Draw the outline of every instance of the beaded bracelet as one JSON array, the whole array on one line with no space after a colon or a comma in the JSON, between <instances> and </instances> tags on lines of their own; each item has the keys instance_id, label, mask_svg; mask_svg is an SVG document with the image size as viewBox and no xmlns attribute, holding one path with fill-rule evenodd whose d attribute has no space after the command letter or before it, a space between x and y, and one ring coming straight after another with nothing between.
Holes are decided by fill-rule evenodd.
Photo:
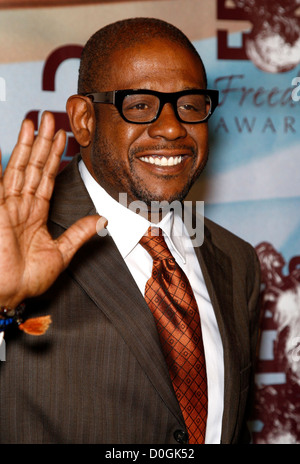
<instances>
[{"instance_id":1,"label":"beaded bracelet","mask_svg":"<svg viewBox=\"0 0 300 464\"><path fill-rule=\"evenodd\" d=\"M0 332L3 332L9 325L13 324L17 324L19 329L30 335L41 335L45 333L51 323L51 316L43 316L35 318L31 318L23 321L22 315L25 309L25 305L26 304L22 303L15 308L11 308L6 306L0 306Z\"/></svg>"}]
</instances>

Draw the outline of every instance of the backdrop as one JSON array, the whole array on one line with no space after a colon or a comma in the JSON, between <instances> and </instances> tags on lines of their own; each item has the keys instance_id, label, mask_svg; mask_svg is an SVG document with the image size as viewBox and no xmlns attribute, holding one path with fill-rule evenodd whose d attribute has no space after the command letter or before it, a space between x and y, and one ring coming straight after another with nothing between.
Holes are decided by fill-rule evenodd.
<instances>
[{"instance_id":1,"label":"backdrop","mask_svg":"<svg viewBox=\"0 0 300 464\"><path fill-rule=\"evenodd\" d=\"M251 422L255 443L300 443L300 216L300 117L300 0L219 0L93 1L42 1L0 0L0 145L5 166L15 143L22 119L26 116L32 118L37 128L41 113L45 109L55 112L58 127L63 127L68 133L68 143L63 158L63 164L67 163L78 149L70 131L65 111L65 103L69 95L76 92L77 73L81 49L91 34L104 25L119 19L135 16L152 16L166 20L181 28L193 42L203 58L208 71L209 87L220 89L221 104L210 121L210 159L205 172L191 191L189 199L205 200L205 213L209 217L250 242L256 249L261 262L263 281L262 295L263 313L256 379L256 399Z\"/></svg>"}]
</instances>

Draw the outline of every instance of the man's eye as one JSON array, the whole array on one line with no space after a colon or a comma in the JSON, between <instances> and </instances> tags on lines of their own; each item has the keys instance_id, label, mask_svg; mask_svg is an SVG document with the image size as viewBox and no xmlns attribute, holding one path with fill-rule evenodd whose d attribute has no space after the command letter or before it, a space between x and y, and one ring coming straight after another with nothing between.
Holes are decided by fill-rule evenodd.
<instances>
[{"instance_id":1,"label":"man's eye","mask_svg":"<svg viewBox=\"0 0 300 464\"><path fill-rule=\"evenodd\" d=\"M144 110L148 109L150 107L145 103L136 103L136 104L131 106L129 109Z\"/></svg>"},{"instance_id":2,"label":"man's eye","mask_svg":"<svg viewBox=\"0 0 300 464\"><path fill-rule=\"evenodd\" d=\"M151 107L148 103L144 102L128 102L127 104L123 106L123 111L126 112L145 112L151 110Z\"/></svg>"},{"instance_id":3,"label":"man's eye","mask_svg":"<svg viewBox=\"0 0 300 464\"><path fill-rule=\"evenodd\" d=\"M179 107L180 110L189 111L199 111L199 108L198 108L191 104L184 104Z\"/></svg>"},{"instance_id":4,"label":"man's eye","mask_svg":"<svg viewBox=\"0 0 300 464\"><path fill-rule=\"evenodd\" d=\"M134 111L139 112L146 111L150 111L160 103L155 99L154 99L152 95L132 95L125 98L125 99L123 103L123 110L126 111Z\"/></svg>"}]
</instances>

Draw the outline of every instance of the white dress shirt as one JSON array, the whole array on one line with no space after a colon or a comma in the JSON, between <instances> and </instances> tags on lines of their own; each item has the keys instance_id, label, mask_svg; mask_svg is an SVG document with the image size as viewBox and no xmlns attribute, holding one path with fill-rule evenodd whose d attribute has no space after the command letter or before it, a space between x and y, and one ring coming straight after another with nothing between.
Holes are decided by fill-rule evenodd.
<instances>
[{"instance_id":1,"label":"white dress shirt","mask_svg":"<svg viewBox=\"0 0 300 464\"><path fill-rule=\"evenodd\" d=\"M168 212L159 224L151 224L162 229L168 246L173 256L188 278L193 289L200 313L202 331L205 353L208 387L208 413L205 442L211 444L220 443L223 411L224 391L224 380L223 347L217 323L198 260L187 231L183 234L183 222L179 215ZM146 232L151 223L140 214L136 213L115 200L94 180L82 160L79 162L79 169L81 176L98 214L105 217L108 221L107 230L110 234L142 294L144 295L145 286L152 273L152 259L148 252L139 244L140 239Z\"/></svg>"}]
</instances>

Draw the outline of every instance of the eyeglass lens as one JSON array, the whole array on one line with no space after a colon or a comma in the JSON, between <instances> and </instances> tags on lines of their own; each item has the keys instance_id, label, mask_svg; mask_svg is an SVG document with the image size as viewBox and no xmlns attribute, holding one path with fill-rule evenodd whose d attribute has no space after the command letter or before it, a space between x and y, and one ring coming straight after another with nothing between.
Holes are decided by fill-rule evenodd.
<instances>
[{"instance_id":1,"label":"eyeglass lens","mask_svg":"<svg viewBox=\"0 0 300 464\"><path fill-rule=\"evenodd\" d=\"M159 110L160 105L160 101L157 96L149 94L132 94L126 96L123 101L122 111L126 119L133 122L149 122L155 118ZM188 94L189 95L184 95L178 98L177 103L177 111L179 116L183 121L190 122L199 122L205 119L209 113L211 106L211 102L210 97L206 95Z\"/></svg>"}]
</instances>

